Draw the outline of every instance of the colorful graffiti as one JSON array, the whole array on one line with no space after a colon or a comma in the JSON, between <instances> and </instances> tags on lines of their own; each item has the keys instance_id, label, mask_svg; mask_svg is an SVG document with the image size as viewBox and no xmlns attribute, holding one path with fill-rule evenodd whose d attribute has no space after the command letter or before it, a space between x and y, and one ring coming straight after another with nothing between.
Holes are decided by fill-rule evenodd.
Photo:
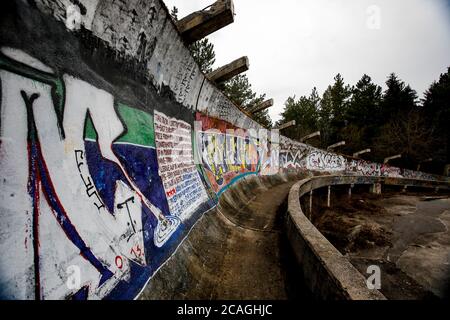
<instances>
[{"instance_id":1,"label":"colorful graffiti","mask_svg":"<svg viewBox=\"0 0 450 320\"><path fill-rule=\"evenodd\" d=\"M308 154L307 163L307 170L333 171L344 171L346 167L346 159L342 156L328 152L320 150L314 150Z\"/></svg>"},{"instance_id":2,"label":"colorful graffiti","mask_svg":"<svg viewBox=\"0 0 450 320\"><path fill-rule=\"evenodd\" d=\"M0 184L2 213L2 227L15 226L4 241L0 242L1 252L18 252L15 256L0 261L1 295L15 298L54 299L75 297L100 298L117 295L115 289L125 282L132 288L129 292L131 298L170 252L170 242L175 242L176 234L186 227L182 224L208 199L192 160L190 125L155 112L156 121L150 114L116 102L112 95L85 82L68 75L58 77L39 61L21 51L5 48L0 56L1 104ZM171 148L175 135L167 129L176 124L184 133L177 141L187 145L185 157L171 164L164 153ZM82 269L80 291L70 291L66 285L66 271L71 265Z\"/></svg>"},{"instance_id":3,"label":"colorful graffiti","mask_svg":"<svg viewBox=\"0 0 450 320\"><path fill-rule=\"evenodd\" d=\"M286 169L426 179L438 179L431 175L368 162L352 160L296 142L264 129L242 112L203 76L172 24L168 24L167 11L160 1L101 2L83 1L77 4L86 13L80 16L82 29L72 35L65 27L68 1L38 1L33 5L20 1L11 5L13 18L1 20L2 41L23 49L0 47L0 253L0 298L19 299L133 299L160 266L168 259L201 215L215 205L219 196L238 180L250 175L266 175L282 173ZM79 283L69 285L72 270L79 270ZM32 52L51 64L52 68L23 51ZM40 38L29 42L10 35L22 32L26 39ZM49 26L53 26L52 33L46 32ZM195 128L194 118L201 124ZM39 44L45 42L45 51Z\"/></svg>"},{"instance_id":4,"label":"colorful graffiti","mask_svg":"<svg viewBox=\"0 0 450 320\"><path fill-rule=\"evenodd\" d=\"M315 170L320 171L327 171L331 172L338 171L345 171L347 164L345 157L308 146L308 145L291 140L285 137L281 137L280 166L283 169Z\"/></svg>"},{"instance_id":5,"label":"colorful graffiti","mask_svg":"<svg viewBox=\"0 0 450 320\"><path fill-rule=\"evenodd\" d=\"M159 174L161 177L168 202L170 210L173 214L183 221L190 217L190 214L196 210L202 203L209 200L199 174L194 163L192 145L191 126L186 122L167 117L163 114L155 111L155 121L154 121L158 159L160 167Z\"/></svg>"},{"instance_id":6,"label":"colorful graffiti","mask_svg":"<svg viewBox=\"0 0 450 320\"><path fill-rule=\"evenodd\" d=\"M354 159L348 162L348 166L346 170L346 173L357 174L355 175L372 176L381 176L381 165L377 163L374 163L363 160L358 160Z\"/></svg>"},{"instance_id":7,"label":"colorful graffiti","mask_svg":"<svg viewBox=\"0 0 450 320\"><path fill-rule=\"evenodd\" d=\"M439 177L431 174L418 171L416 171L405 169L401 169L401 176L404 178L416 179L427 180L438 180L443 178L444 177Z\"/></svg>"},{"instance_id":8,"label":"colorful graffiti","mask_svg":"<svg viewBox=\"0 0 450 320\"><path fill-rule=\"evenodd\" d=\"M342 172L361 175L434 179L430 175L360 160L348 160L342 156L317 149L282 137L280 142L264 130L243 130L223 121L196 112L195 119L201 124L194 130L189 122L171 117L157 111L150 113L119 102L109 93L67 74L60 76L47 66L20 50L2 48L0 56L1 105L0 130L0 172L1 226L5 233L0 242L0 250L5 256L0 262L0 296L21 299L78 299L133 298L149 278L170 255L198 217L215 203L210 200L211 190L218 196L235 182L248 175L276 174L285 169ZM67 271L75 266L81 269L80 282L76 289L67 285Z\"/></svg>"},{"instance_id":9,"label":"colorful graffiti","mask_svg":"<svg viewBox=\"0 0 450 320\"><path fill-rule=\"evenodd\" d=\"M199 156L208 180L213 190L219 195L232 183L242 177L251 174L258 174L261 168L262 150L256 134L252 135L249 131L237 128L223 121L205 116L197 112L196 120L201 123L200 127L196 131ZM263 154L267 155L267 151Z\"/></svg>"},{"instance_id":10,"label":"colorful graffiti","mask_svg":"<svg viewBox=\"0 0 450 320\"><path fill-rule=\"evenodd\" d=\"M307 157L309 152L311 148L306 145L301 144L291 140L285 137L281 137L280 164L280 168L284 169L293 170L306 170L307 166Z\"/></svg>"}]
</instances>

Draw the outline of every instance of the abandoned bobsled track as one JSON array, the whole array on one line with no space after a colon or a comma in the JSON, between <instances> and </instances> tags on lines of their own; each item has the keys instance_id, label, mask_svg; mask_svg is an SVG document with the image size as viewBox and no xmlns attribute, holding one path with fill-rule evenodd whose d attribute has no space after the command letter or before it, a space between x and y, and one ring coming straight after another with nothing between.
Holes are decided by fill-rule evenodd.
<instances>
[{"instance_id":1,"label":"abandoned bobsled track","mask_svg":"<svg viewBox=\"0 0 450 320\"><path fill-rule=\"evenodd\" d=\"M142 299L285 299L292 297L308 296L301 284L289 281L293 275L287 273L292 264L287 241L283 237L281 219L286 209L288 193L295 177L279 177L271 176L264 179L247 178L223 194L216 209L204 216L196 225L190 235L175 254L154 278L141 296Z\"/></svg>"},{"instance_id":2,"label":"abandoned bobsled track","mask_svg":"<svg viewBox=\"0 0 450 320\"><path fill-rule=\"evenodd\" d=\"M448 178L366 161L315 148L269 132L233 103L218 88L217 83L249 68L249 58L240 58L208 75L203 75L186 45L232 22L234 13L231 0L219 0L213 6L176 23L161 0L140 1L80 0L9 0L2 1L0 15L0 254L0 298L5 299L173 299L248 299L320 298L331 299L383 299L383 294L367 290L363 278L307 220L300 206L300 181L317 175L332 176L330 183L371 184L375 191L392 182L429 188L448 189Z\"/></svg>"}]
</instances>

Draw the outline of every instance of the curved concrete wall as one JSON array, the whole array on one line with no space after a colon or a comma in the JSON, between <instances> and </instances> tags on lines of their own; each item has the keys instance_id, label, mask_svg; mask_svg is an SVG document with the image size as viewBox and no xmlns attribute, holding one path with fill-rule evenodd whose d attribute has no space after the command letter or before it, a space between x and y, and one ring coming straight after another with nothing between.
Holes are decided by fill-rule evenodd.
<instances>
[{"instance_id":1,"label":"curved concrete wall","mask_svg":"<svg viewBox=\"0 0 450 320\"><path fill-rule=\"evenodd\" d=\"M315 228L303 212L299 199L313 190L327 186L338 185L367 184L383 183L389 185L412 186L418 187L450 189L450 184L446 182L431 181L410 179L363 176L320 176L299 181L291 188L288 201L288 212L285 222L285 230L298 261L305 283L313 294L320 299L328 299L371 300L386 299L378 290L368 290L364 276Z\"/></svg>"},{"instance_id":2,"label":"curved concrete wall","mask_svg":"<svg viewBox=\"0 0 450 320\"><path fill-rule=\"evenodd\" d=\"M203 215L175 253L151 280L138 299L186 299L190 300L203 299L273 299L280 298L285 299L283 286L280 286L279 270L282 266L279 258L280 252L279 248L280 242L278 235L280 228L277 212L261 209L257 198L270 196L278 186L284 187L287 195L291 185L307 174L288 173L266 176L247 176L235 183L222 194L215 210ZM284 202L285 196L270 201L271 203ZM265 256L270 253L269 264ZM240 268L239 277L236 277L236 271ZM248 261L252 257L256 261Z\"/></svg>"},{"instance_id":3,"label":"curved concrete wall","mask_svg":"<svg viewBox=\"0 0 450 320\"><path fill-rule=\"evenodd\" d=\"M244 176L274 174L284 170L302 170L439 179L425 174L350 159L286 139L268 141L258 124L244 114L205 78L184 45L162 1L78 0L8 0L2 2L0 13L0 249L0 297L14 299L133 299L180 244L198 219L217 204L218 197L230 186Z\"/></svg>"}]
</instances>

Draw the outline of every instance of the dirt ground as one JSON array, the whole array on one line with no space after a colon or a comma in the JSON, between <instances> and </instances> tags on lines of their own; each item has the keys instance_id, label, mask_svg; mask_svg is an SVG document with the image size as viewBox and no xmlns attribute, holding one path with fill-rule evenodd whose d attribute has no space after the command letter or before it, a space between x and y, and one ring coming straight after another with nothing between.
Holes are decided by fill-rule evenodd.
<instances>
[{"instance_id":1,"label":"dirt ground","mask_svg":"<svg viewBox=\"0 0 450 320\"><path fill-rule=\"evenodd\" d=\"M388 299L405 300L450 299L450 231L450 196L442 196L418 194L387 193L380 196L367 193L353 194L351 198L347 196L337 196L333 199L331 208L321 207L313 217L313 223L341 253L347 256L351 262L363 275L367 275L367 267L371 265L379 265L381 272L381 291Z\"/></svg>"}]
</instances>

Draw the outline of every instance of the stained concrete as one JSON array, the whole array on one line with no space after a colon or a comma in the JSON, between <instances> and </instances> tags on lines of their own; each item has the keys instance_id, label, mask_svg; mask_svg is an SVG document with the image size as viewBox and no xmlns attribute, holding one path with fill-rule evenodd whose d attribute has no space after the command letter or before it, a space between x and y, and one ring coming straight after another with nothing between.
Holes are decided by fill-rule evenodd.
<instances>
[{"instance_id":1,"label":"stained concrete","mask_svg":"<svg viewBox=\"0 0 450 320\"><path fill-rule=\"evenodd\" d=\"M450 201L448 197L436 198L420 195L392 194L379 196L365 195L354 195L350 202L343 197L335 202L331 209L323 209L315 220L319 228L342 253L346 254L360 272L365 273L368 265L379 265L382 271L382 287L381 292L391 299L431 299L436 298L449 299L450 269ZM331 225L327 225L326 220L333 221L334 227L330 230ZM341 242L335 242L340 236Z\"/></svg>"},{"instance_id":2,"label":"stained concrete","mask_svg":"<svg viewBox=\"0 0 450 320\"><path fill-rule=\"evenodd\" d=\"M221 206L218 210L220 217L227 219L227 224L232 230L226 242L227 249L221 270L220 278L215 288L214 298L221 299L287 299L286 287L284 281L279 248L280 238L280 226L276 224L276 216L277 210L287 196L292 183L287 183L269 189L259 194L238 212L233 211L228 212ZM231 221L234 217L240 222L239 226Z\"/></svg>"},{"instance_id":3,"label":"stained concrete","mask_svg":"<svg viewBox=\"0 0 450 320\"><path fill-rule=\"evenodd\" d=\"M450 299L450 292L448 292L450 280L450 198L427 201L422 201L421 197L412 197L414 210L411 214L411 207L407 205L402 208L397 208L396 212L401 215L394 220L393 228L394 234L394 243L393 247L389 252L389 260L393 260L401 270L413 278L421 285L428 290L432 291L437 297ZM389 207L387 211L394 212Z\"/></svg>"},{"instance_id":4,"label":"stained concrete","mask_svg":"<svg viewBox=\"0 0 450 320\"><path fill-rule=\"evenodd\" d=\"M285 231L299 265L297 272L303 275L303 283L308 287L315 298L322 300L384 300L385 296L377 290L370 290L367 286L365 277L336 249L312 223L303 211L300 199L314 190L316 196L316 190L323 186L360 183L373 183L373 179L356 177L327 176L305 179L294 184L289 193L287 215L285 221Z\"/></svg>"},{"instance_id":5,"label":"stained concrete","mask_svg":"<svg viewBox=\"0 0 450 320\"><path fill-rule=\"evenodd\" d=\"M217 208L204 216L197 224L175 254L150 281L139 299L288 299L300 293L305 295L304 288L292 288L292 276L288 275L290 258L281 230L280 213L285 211L285 201L294 180L289 181L275 177L264 179L250 179L238 186L232 188L223 194Z\"/></svg>"}]
</instances>

